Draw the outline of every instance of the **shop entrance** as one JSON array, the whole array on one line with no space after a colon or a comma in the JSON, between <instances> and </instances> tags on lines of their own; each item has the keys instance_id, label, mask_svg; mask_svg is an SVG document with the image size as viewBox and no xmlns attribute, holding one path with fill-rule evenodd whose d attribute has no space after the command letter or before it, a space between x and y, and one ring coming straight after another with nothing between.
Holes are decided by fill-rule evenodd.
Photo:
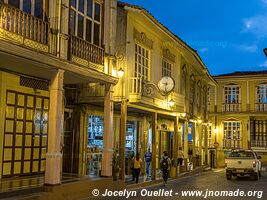
<instances>
[{"instance_id":1,"label":"shop entrance","mask_svg":"<svg viewBox=\"0 0 267 200\"><path fill-rule=\"evenodd\" d=\"M137 151L137 139L136 141L137 135L137 122L129 121L127 121L126 128L126 134L125 151L125 173L129 175L131 172L130 167L132 158L136 155Z\"/></svg>"},{"instance_id":2,"label":"shop entrance","mask_svg":"<svg viewBox=\"0 0 267 200\"><path fill-rule=\"evenodd\" d=\"M102 116L89 115L88 120L88 133L87 154L87 174L90 176L99 176L101 173L101 168L102 152L103 146L104 126L104 117Z\"/></svg>"},{"instance_id":3,"label":"shop entrance","mask_svg":"<svg viewBox=\"0 0 267 200\"><path fill-rule=\"evenodd\" d=\"M64 173L75 173L74 170L74 154L75 136L73 128L73 110L71 109L66 109L65 107L64 116L64 145L62 146L63 154L63 164L62 169Z\"/></svg>"},{"instance_id":4,"label":"shop entrance","mask_svg":"<svg viewBox=\"0 0 267 200\"><path fill-rule=\"evenodd\" d=\"M159 159L161 159L163 155L164 151L167 151L169 158L172 158L173 152L173 134L172 132L162 131L160 132L159 143Z\"/></svg>"},{"instance_id":5,"label":"shop entrance","mask_svg":"<svg viewBox=\"0 0 267 200\"><path fill-rule=\"evenodd\" d=\"M8 90L6 94L6 105L5 128L4 134L3 157L3 177L10 177L24 175L29 175L43 173L45 169L45 157L47 145L48 119L49 98L42 96L32 95L24 93Z\"/></svg>"}]
</instances>

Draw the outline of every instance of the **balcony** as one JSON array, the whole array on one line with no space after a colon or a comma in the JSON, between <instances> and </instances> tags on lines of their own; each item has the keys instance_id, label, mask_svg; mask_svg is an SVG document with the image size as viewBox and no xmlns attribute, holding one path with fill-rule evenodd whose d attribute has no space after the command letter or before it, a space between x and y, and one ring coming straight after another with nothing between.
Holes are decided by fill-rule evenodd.
<instances>
[{"instance_id":1,"label":"balcony","mask_svg":"<svg viewBox=\"0 0 267 200\"><path fill-rule=\"evenodd\" d=\"M251 140L251 147L262 148L267 148L267 140Z\"/></svg>"},{"instance_id":2,"label":"balcony","mask_svg":"<svg viewBox=\"0 0 267 200\"><path fill-rule=\"evenodd\" d=\"M267 103L256 103L255 106L255 111L258 112L267 112Z\"/></svg>"},{"instance_id":3,"label":"balcony","mask_svg":"<svg viewBox=\"0 0 267 200\"><path fill-rule=\"evenodd\" d=\"M18 43L25 46L36 49L41 51L48 52L48 30L49 26L48 22L42 20L18 9L10 6L6 4L0 3L0 38L11 42Z\"/></svg>"},{"instance_id":4,"label":"balcony","mask_svg":"<svg viewBox=\"0 0 267 200\"><path fill-rule=\"evenodd\" d=\"M104 49L78 37L71 35L70 38L70 60L85 66L96 69L97 71L104 72Z\"/></svg>"},{"instance_id":5,"label":"balcony","mask_svg":"<svg viewBox=\"0 0 267 200\"><path fill-rule=\"evenodd\" d=\"M224 103L222 106L222 112L240 112L241 110L241 103Z\"/></svg>"},{"instance_id":6,"label":"balcony","mask_svg":"<svg viewBox=\"0 0 267 200\"><path fill-rule=\"evenodd\" d=\"M241 141L242 143L241 139L223 139L223 148L226 149L238 149L242 148L242 144Z\"/></svg>"}]
</instances>

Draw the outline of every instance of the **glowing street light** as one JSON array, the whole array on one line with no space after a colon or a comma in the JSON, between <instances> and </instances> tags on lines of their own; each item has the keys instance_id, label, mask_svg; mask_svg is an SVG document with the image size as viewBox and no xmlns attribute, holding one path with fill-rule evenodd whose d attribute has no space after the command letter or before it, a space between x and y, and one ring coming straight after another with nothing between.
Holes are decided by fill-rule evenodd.
<instances>
[{"instance_id":1,"label":"glowing street light","mask_svg":"<svg viewBox=\"0 0 267 200\"><path fill-rule=\"evenodd\" d=\"M124 71L120 66L120 68L117 73L119 75L117 76L121 78L124 74Z\"/></svg>"},{"instance_id":2,"label":"glowing street light","mask_svg":"<svg viewBox=\"0 0 267 200\"><path fill-rule=\"evenodd\" d=\"M169 102L169 106L172 107L174 106L175 102L172 98Z\"/></svg>"}]
</instances>

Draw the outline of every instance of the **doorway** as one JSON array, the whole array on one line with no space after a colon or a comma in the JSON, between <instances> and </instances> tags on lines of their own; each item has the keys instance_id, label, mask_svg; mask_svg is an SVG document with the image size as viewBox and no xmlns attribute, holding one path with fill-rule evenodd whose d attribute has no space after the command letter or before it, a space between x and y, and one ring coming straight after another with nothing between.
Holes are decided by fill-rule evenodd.
<instances>
[{"instance_id":1,"label":"doorway","mask_svg":"<svg viewBox=\"0 0 267 200\"><path fill-rule=\"evenodd\" d=\"M8 90L6 91L6 106L5 127L4 134L3 157L3 177L9 177L44 173L45 169L45 157L47 146L48 118L49 98L47 97L34 95Z\"/></svg>"}]
</instances>

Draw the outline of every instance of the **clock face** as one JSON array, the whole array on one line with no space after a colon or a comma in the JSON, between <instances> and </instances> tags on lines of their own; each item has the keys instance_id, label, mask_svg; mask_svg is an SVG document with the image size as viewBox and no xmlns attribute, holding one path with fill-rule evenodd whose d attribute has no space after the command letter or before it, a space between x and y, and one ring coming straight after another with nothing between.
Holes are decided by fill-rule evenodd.
<instances>
[{"instance_id":1,"label":"clock face","mask_svg":"<svg viewBox=\"0 0 267 200\"><path fill-rule=\"evenodd\" d=\"M164 76L164 78L163 76L159 82L158 81L158 86L161 91L165 93L169 93L170 92L174 89L174 80L172 78L168 76Z\"/></svg>"}]
</instances>

